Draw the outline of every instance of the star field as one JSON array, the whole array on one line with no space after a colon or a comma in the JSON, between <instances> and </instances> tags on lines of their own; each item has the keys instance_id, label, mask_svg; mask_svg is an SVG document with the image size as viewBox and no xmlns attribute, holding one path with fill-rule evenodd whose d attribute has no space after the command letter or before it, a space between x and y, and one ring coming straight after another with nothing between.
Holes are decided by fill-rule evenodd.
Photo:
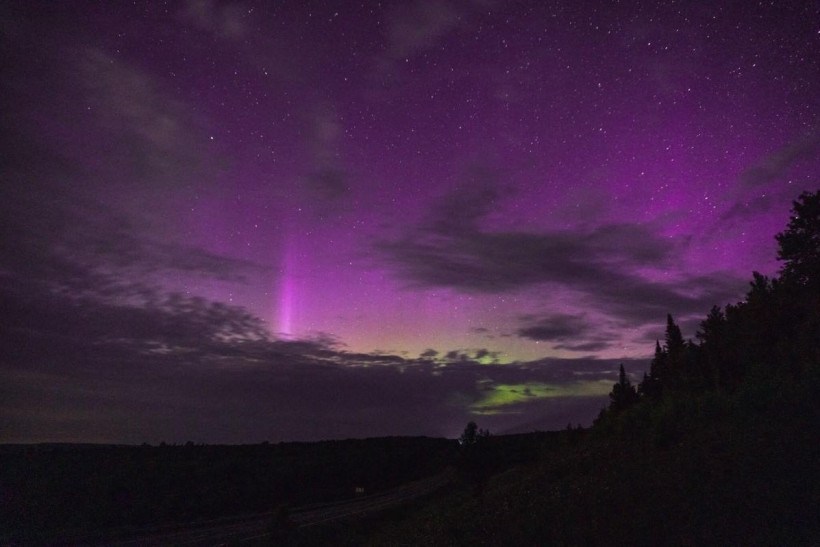
<instances>
[{"instance_id":1,"label":"star field","mask_svg":"<svg viewBox=\"0 0 820 547\"><path fill-rule=\"evenodd\" d=\"M11 398L30 400L1 434L7 440L103 438L132 441L197 433L202 439L231 441L402 433L453 434L476 409L496 428L544 427L591 419L621 360L637 375L671 312L690 338L709 307L737 301L746 291L752 270L775 274L775 234L784 228L793 198L819 185L820 10L812 2L606 3L421 0L406 2L187 2L76 3L71 6L14 1L0 10L4 64L2 157L2 291L7 302L8 347L23 348L0 366ZM162 388L150 372L168 361L181 371ZM167 422L148 408L172 402L183 410ZM403 394L394 405L373 395L388 384ZM221 413L225 423L210 431L198 417ZM524 385L551 396L506 397ZM33 348L70 347L58 359ZM390 427L412 408L417 417ZM291 403L262 403L272 393ZM316 426L332 414L344 422ZM103 408L103 418L89 418L91 408ZM76 317L74 334L59 334ZM149 416L137 427L126 416ZM145 362L145 377L130 367ZM586 370L591 384L578 384ZM278 417L263 426L260 416Z\"/></svg>"}]
</instances>

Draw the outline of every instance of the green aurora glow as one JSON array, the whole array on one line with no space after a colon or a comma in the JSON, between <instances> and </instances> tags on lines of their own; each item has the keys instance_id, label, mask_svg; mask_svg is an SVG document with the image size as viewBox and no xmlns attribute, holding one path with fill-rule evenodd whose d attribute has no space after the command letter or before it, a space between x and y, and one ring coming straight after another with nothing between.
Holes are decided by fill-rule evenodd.
<instances>
[{"instance_id":1,"label":"green aurora glow","mask_svg":"<svg viewBox=\"0 0 820 547\"><path fill-rule=\"evenodd\" d=\"M479 415L509 414L523 412L523 408L513 409L508 407L516 405L525 405L542 399L572 397L600 396L608 393L612 388L612 382L608 380L598 380L563 384L551 384L535 382L531 382L520 384L501 384L484 387L481 399L469 405L472 414Z\"/></svg>"}]
</instances>

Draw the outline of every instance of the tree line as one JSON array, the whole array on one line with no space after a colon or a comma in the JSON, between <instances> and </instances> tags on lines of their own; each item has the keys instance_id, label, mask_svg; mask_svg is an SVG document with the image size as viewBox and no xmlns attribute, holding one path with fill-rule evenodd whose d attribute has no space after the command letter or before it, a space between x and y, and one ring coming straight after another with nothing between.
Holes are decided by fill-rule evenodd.
<instances>
[{"instance_id":1,"label":"tree line","mask_svg":"<svg viewBox=\"0 0 820 547\"><path fill-rule=\"evenodd\" d=\"M637 386L633 385L621 364L619 378L612 388L609 407L602 409L596 424L642 403L653 404L666 398L677 398L710 391L725 394L734 393L744 382L753 381L772 390L784 382L799 382L808 374L813 374L820 359L820 191L803 193L793 203L792 214L786 229L776 236L778 247L777 258L783 263L777 276L770 278L755 271L745 300L722 307L715 305L701 322L694 341L684 339L672 316L668 315L663 343L656 341L655 352L649 368Z\"/></svg>"}]
</instances>

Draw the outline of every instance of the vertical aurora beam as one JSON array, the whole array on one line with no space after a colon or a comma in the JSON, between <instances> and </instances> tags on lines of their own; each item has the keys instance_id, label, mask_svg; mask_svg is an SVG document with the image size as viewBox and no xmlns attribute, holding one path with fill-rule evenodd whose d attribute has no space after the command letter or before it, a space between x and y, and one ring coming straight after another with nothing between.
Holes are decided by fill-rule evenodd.
<instances>
[{"instance_id":1,"label":"vertical aurora beam","mask_svg":"<svg viewBox=\"0 0 820 547\"><path fill-rule=\"evenodd\" d=\"M287 339L293 337L293 311L295 291L293 280L293 255L290 242L290 238L286 235L286 242L283 246L283 255L281 259L281 273L278 286L277 297L277 333L282 337Z\"/></svg>"}]
</instances>

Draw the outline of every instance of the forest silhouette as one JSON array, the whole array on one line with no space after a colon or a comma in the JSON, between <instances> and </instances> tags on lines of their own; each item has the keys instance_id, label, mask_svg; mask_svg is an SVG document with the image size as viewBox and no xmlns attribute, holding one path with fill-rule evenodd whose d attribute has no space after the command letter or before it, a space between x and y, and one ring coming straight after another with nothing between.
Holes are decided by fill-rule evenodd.
<instances>
[{"instance_id":1,"label":"forest silhouette","mask_svg":"<svg viewBox=\"0 0 820 547\"><path fill-rule=\"evenodd\" d=\"M664 340L657 341L649 369L635 386L622 365L607 406L587 431L568 427L559 441L542 443L537 460L482 480L482 487L450 495L397 522L348 532L351 544L389 544L400 539L407 544L462 545L813 545L820 543L820 443L817 435L820 411L820 191L799 195L786 229L776 236L782 268L773 279L754 271L747 296L739 303L713 307L701 322L694 340L685 340L671 314L667 318Z\"/></svg>"},{"instance_id":2,"label":"forest silhouette","mask_svg":"<svg viewBox=\"0 0 820 547\"><path fill-rule=\"evenodd\" d=\"M806 381L809 375L816 374L820 355L820 191L813 193L803 193L793 204L793 214L786 230L775 237L779 245L778 259L784 262L779 276L771 279L753 271L753 281L744 301L724 307L714 305L696 332L697 342L684 339L672 316L668 314L664 343L656 342L655 353L649 369L637 387L631 385L621 365L619 382L612 388L610 407L601 411L599 422L641 403L656 405L665 398L680 398L710 392L730 395L743 386L750 390L753 386L775 390Z\"/></svg>"}]
</instances>

